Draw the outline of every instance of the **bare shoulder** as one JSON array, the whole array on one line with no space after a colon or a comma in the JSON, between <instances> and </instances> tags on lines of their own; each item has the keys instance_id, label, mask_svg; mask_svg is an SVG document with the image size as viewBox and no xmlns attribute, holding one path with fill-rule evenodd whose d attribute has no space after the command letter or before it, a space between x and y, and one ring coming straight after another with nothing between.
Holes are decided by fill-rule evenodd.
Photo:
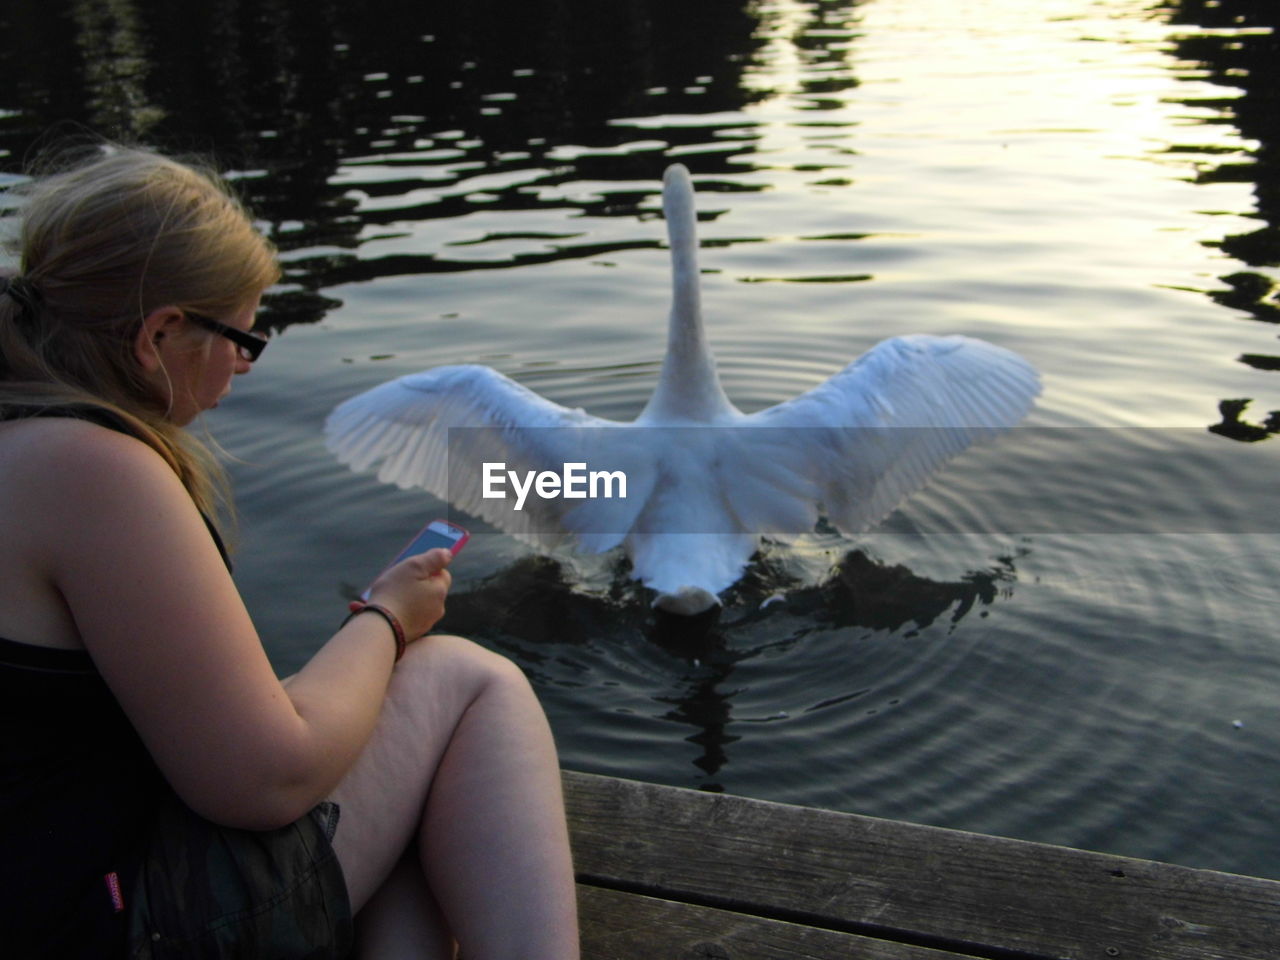
<instances>
[{"instance_id":1,"label":"bare shoulder","mask_svg":"<svg viewBox=\"0 0 1280 960\"><path fill-rule=\"evenodd\" d=\"M69 417L41 417L5 424L0 432L0 449L8 453L9 473L14 480L34 480L40 487L108 483L123 473L126 479L158 470L173 473L156 452L136 438L91 422Z\"/></svg>"},{"instance_id":2,"label":"bare shoulder","mask_svg":"<svg viewBox=\"0 0 1280 960\"><path fill-rule=\"evenodd\" d=\"M173 528L193 530L187 539L195 541L202 523L176 475L155 451L136 439L95 424L69 418L37 418L0 424L0 533L5 549L0 554L0 634L50 646L84 646L82 618L68 603L76 583L101 583L119 571L121 557L136 551L139 540L156 527L151 517L169 517L163 537L174 540Z\"/></svg>"},{"instance_id":3,"label":"bare shoulder","mask_svg":"<svg viewBox=\"0 0 1280 960\"><path fill-rule=\"evenodd\" d=\"M28 562L56 581L73 567L88 575L107 548L114 557L155 535L172 539L174 529L187 532L180 540L208 539L197 510L175 472L154 449L135 438L96 424L71 418L40 418L8 426L0 435L0 458L8 464L0 474L0 488L30 533L25 552Z\"/></svg>"}]
</instances>

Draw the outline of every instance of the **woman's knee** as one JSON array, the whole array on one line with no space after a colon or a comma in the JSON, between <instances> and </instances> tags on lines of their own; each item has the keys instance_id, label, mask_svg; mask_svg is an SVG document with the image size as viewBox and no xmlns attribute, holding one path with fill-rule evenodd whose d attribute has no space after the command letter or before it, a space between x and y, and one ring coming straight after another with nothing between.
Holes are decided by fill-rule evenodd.
<instances>
[{"instance_id":1,"label":"woman's knee","mask_svg":"<svg viewBox=\"0 0 1280 960\"><path fill-rule=\"evenodd\" d=\"M505 689L530 690L530 686L521 668L509 659L474 642L455 635L432 634L410 645L393 675L393 687L399 679L415 687L424 682L436 687L443 685L451 689L469 691L473 696L495 685Z\"/></svg>"}]
</instances>

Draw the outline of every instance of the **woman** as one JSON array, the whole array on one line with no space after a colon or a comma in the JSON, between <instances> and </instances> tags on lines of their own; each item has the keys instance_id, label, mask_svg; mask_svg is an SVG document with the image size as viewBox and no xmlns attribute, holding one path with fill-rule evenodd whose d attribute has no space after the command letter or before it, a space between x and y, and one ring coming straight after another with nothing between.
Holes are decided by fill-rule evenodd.
<instances>
[{"instance_id":1,"label":"woman","mask_svg":"<svg viewBox=\"0 0 1280 960\"><path fill-rule=\"evenodd\" d=\"M359 956L453 956L455 939L467 959L577 957L574 891L555 750L545 718L521 672L508 661L458 637L423 637L441 617L450 581L445 550L405 560L375 580L367 609L353 615L296 676L277 680L230 576L212 521L222 483L215 465L182 427L218 402L257 359L266 341L252 330L260 294L279 277L272 250L214 176L141 150L107 147L73 168L37 179L24 190L18 271L0 280L0 799L0 861L5 868L0 925L6 956L342 956L349 944L353 912Z\"/></svg>"}]
</instances>

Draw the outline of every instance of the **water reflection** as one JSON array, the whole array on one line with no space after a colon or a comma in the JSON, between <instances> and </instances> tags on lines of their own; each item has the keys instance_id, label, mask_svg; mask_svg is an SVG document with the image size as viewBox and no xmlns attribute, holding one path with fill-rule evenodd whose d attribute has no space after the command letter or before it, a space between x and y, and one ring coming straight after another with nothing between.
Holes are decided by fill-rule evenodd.
<instances>
[{"instance_id":1,"label":"water reflection","mask_svg":"<svg viewBox=\"0 0 1280 960\"><path fill-rule=\"evenodd\" d=\"M1225 236L1220 244L1223 251L1240 262L1256 268L1280 267L1280 109L1280 63L1277 59L1275 31L1280 25L1280 7L1247 0L1180 0L1171 7L1171 22L1196 28L1176 38L1175 49L1180 59L1197 65L1196 80L1205 72L1208 80L1226 89L1218 100L1186 99L1187 106L1211 111L1211 122L1229 122L1236 126L1244 142L1255 141L1245 160L1235 153L1221 162L1201 169L1198 179L1202 183L1243 182L1255 184L1256 216L1264 224L1251 232ZM1212 300L1266 323L1280 323L1280 288L1272 277L1256 271L1237 271L1219 278L1227 288L1207 291ZM1257 441L1280 431L1280 410L1271 410L1259 424L1241 419L1252 398L1226 399L1220 403L1221 422L1210 427L1214 433L1241 441ZM1246 353L1239 357L1240 362L1259 370L1280 371L1280 353Z\"/></svg>"},{"instance_id":2,"label":"water reflection","mask_svg":"<svg viewBox=\"0 0 1280 960\"><path fill-rule=\"evenodd\" d=\"M164 110L150 101L147 90L153 59L141 32L138 11L129 3L112 3L107 0L79 0L72 6L72 17L76 27L73 35L83 57L89 116L95 128L105 130L119 130L133 137L144 138L164 116Z\"/></svg>"},{"instance_id":3,"label":"water reflection","mask_svg":"<svg viewBox=\"0 0 1280 960\"><path fill-rule=\"evenodd\" d=\"M668 708L654 716L695 730L683 739L701 748L689 761L709 777L715 777L730 760L730 746L740 738L728 729L736 720L733 701L741 686L733 681L737 667L774 649L794 645L811 629L849 629L899 635L906 641L945 616L950 628L1013 595L1018 560L1029 553L1025 548L997 558L988 569L972 571L951 582L917 575L905 566L874 559L859 549L845 553L820 584L803 585L767 556L757 556L743 579L725 594L725 605L695 618L649 612L642 591L619 564L606 588L596 594L583 591L578 574L545 556L525 556L470 589L452 595L441 629L482 637L517 660L543 686L575 681L576 670L565 666L566 651L603 642L618 646L638 642L650 644L685 669L659 682L651 700ZM863 694L862 689L806 706L813 711ZM716 782L703 782L702 789L720 789Z\"/></svg>"},{"instance_id":4,"label":"water reflection","mask_svg":"<svg viewBox=\"0 0 1280 960\"><path fill-rule=\"evenodd\" d=\"M44 35L50 43L13 45L12 57L0 58L0 87L18 96L0 127L0 143L15 168L34 140L54 123L77 122L112 138L147 138L177 150L214 151L223 162L245 171L239 186L284 254L289 295L271 299L267 326L315 321L337 302L319 293L326 287L388 275L475 268L475 263L444 264L439 256L361 258L355 251L396 223L460 217L480 201L496 212L565 206L562 199L543 200L517 185L466 186L479 175L542 168L538 183L652 178L661 165L652 152L705 141L700 125L671 130L649 151L629 148L630 131L614 119L658 113L695 114L736 111L768 91L744 89L740 76L756 52L758 17L736 0L703 0L695 12L671 0L601 4L588 0L493 0L462 5L409 5L381 0L357 8L330 2L219 2L180 7L158 1L74 3L73 30L56 30L57 3L38 13L25 4L7 12L8 37ZM636 217L643 192L580 205L592 215ZM441 186L423 202L363 211L352 193L396 198ZM595 256L617 247L590 244L556 256ZM51 64L83 64L83 72L48 69ZM572 144L592 144L592 151L572 155Z\"/></svg>"},{"instance_id":5,"label":"water reflection","mask_svg":"<svg viewBox=\"0 0 1280 960\"><path fill-rule=\"evenodd\" d=\"M843 140L856 125L842 114L859 82L855 68L862 4L843 0L746 4L738 0L703 0L694 11L674 0L532 0L429 7L381 0L356 8L334 2L217 1L179 7L156 0L77 0L67 4L10 5L3 15L9 55L0 59L0 148L13 171L50 127L76 123L111 137L151 139L177 150L211 151L239 171L239 184L285 257L285 283L261 320L267 330L316 321L341 304L327 289L389 276L521 267L569 258L601 258L650 244L632 237L565 236L563 215L632 221L654 215L651 193L627 184L650 183L669 157L692 164L704 191L760 189L741 180L745 156L767 169L762 125L748 109L785 91L812 140L833 123ZM1223 97L1185 99L1210 124L1233 123L1250 148L1202 165L1200 182L1253 182L1260 228L1221 239L1222 251L1253 269L1225 274L1207 295L1222 305L1274 324L1280 311L1275 280L1262 269L1280 265L1280 178L1277 174L1276 5L1244 0L1171 0L1155 13L1190 29L1173 35L1172 46L1191 78L1221 85ZM1275 411L1240 414L1249 397L1230 397L1214 432L1247 440L1274 433ZM432 240L430 224L462 222L479 210L509 225ZM849 186L845 163L812 164L819 185ZM1280 353L1249 350L1238 359L1252 370L1280 370ZM532 230L513 229L513 214L548 213ZM1219 145L1178 144L1167 149L1213 157ZM841 274L840 282L867 279L867 273Z\"/></svg>"}]
</instances>

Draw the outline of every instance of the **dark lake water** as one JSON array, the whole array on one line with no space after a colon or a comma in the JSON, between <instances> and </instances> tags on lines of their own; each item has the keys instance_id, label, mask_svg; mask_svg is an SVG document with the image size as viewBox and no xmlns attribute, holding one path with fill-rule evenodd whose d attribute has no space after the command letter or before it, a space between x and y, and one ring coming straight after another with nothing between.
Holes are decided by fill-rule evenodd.
<instances>
[{"instance_id":1,"label":"dark lake water","mask_svg":"<svg viewBox=\"0 0 1280 960\"><path fill-rule=\"evenodd\" d=\"M91 131L218 157L282 252L286 276L262 316L275 342L205 425L230 454L243 525L236 575L278 669L294 670L341 620L345 602L412 531L448 505L347 471L323 448L321 423L336 403L392 377L446 363L485 363L557 402L618 420L636 416L653 388L664 349L669 272L657 191L668 162L688 165L700 195L704 311L727 392L743 411L757 410L810 389L885 336L961 332L1017 350L1041 371L1046 389L1025 427L957 462L867 536L816 532L793 546L767 545L715 624L692 630L656 622L615 556L542 555L482 523L458 563L447 625L513 657L529 673L553 720L565 766L1279 878L1280 517L1273 496L1280 463L1280 178L1277 174L1277 5L1259 0L1003 0L521 1L448 5L247 0L193 4L55 1L0 9L0 179L12 183L49 132Z\"/></svg>"}]
</instances>

